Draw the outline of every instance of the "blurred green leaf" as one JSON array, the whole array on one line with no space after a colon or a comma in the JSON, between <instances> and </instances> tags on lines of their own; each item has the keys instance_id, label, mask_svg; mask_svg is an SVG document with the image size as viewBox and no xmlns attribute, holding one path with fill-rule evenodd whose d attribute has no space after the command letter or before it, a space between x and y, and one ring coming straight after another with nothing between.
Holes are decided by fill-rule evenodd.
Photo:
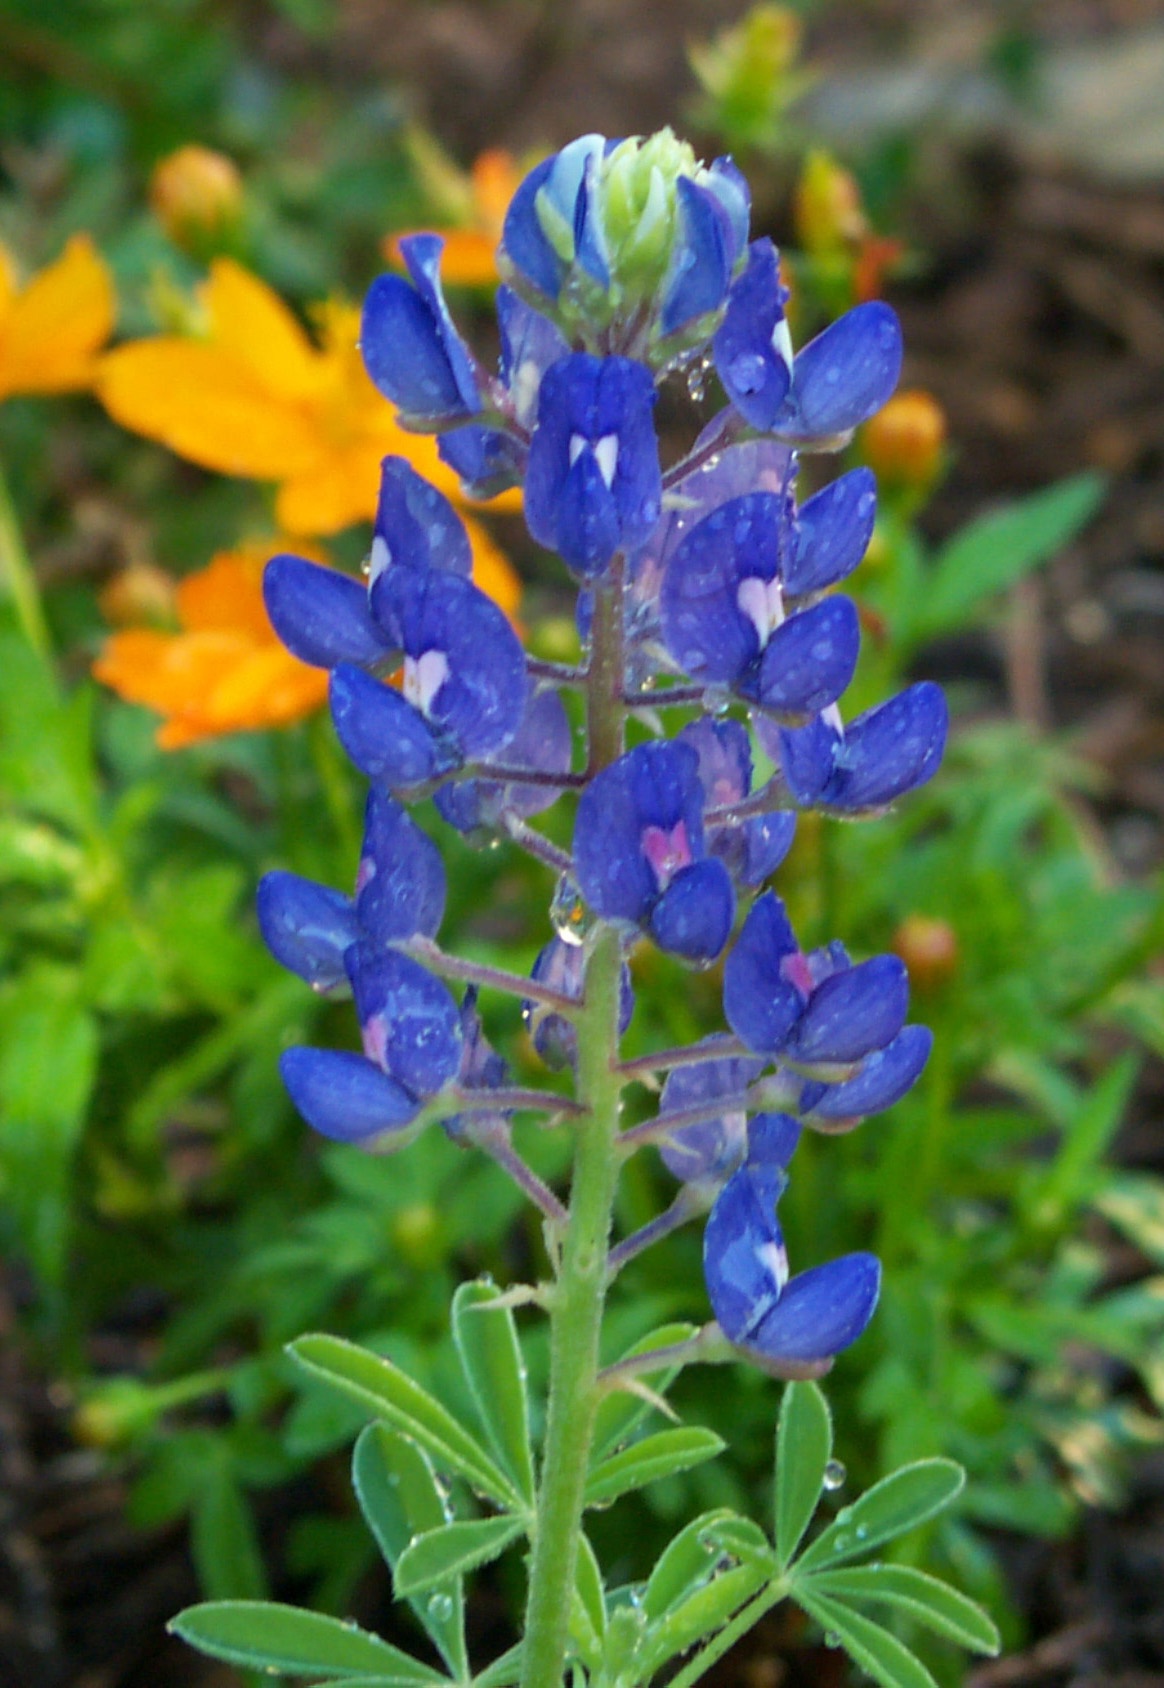
<instances>
[{"instance_id":1,"label":"blurred green leaf","mask_svg":"<svg viewBox=\"0 0 1164 1688\"><path fill-rule=\"evenodd\" d=\"M524 1364L511 1309L499 1304L501 1292L487 1282L463 1283L454 1296L452 1307L453 1336L467 1381L489 1444L525 1502L532 1507L536 1495Z\"/></svg>"},{"instance_id":2,"label":"blurred green leaf","mask_svg":"<svg viewBox=\"0 0 1164 1688\"><path fill-rule=\"evenodd\" d=\"M584 1502L586 1506L606 1505L624 1493L691 1467L716 1456L726 1445L719 1435L701 1426L683 1426L654 1433L608 1457L594 1466L587 1479Z\"/></svg>"},{"instance_id":3,"label":"blurred green leaf","mask_svg":"<svg viewBox=\"0 0 1164 1688\"><path fill-rule=\"evenodd\" d=\"M207 1603L186 1609L170 1622L170 1629L192 1645L214 1657L247 1668L312 1676L335 1672L342 1678L367 1677L401 1688L445 1681L441 1674L352 1623L282 1604L262 1601L225 1601Z\"/></svg>"},{"instance_id":4,"label":"blurred green leaf","mask_svg":"<svg viewBox=\"0 0 1164 1688\"><path fill-rule=\"evenodd\" d=\"M496 1558L526 1530L528 1519L505 1515L492 1518L453 1522L424 1533L413 1541L398 1560L394 1575L396 1594L401 1597L438 1586Z\"/></svg>"},{"instance_id":5,"label":"blurred green leaf","mask_svg":"<svg viewBox=\"0 0 1164 1688\"><path fill-rule=\"evenodd\" d=\"M971 1650L996 1655L1001 1644L996 1625L978 1605L942 1581L918 1569L909 1566L879 1563L836 1570L817 1570L809 1580L812 1590L846 1602L854 1600L890 1605L935 1632Z\"/></svg>"},{"instance_id":6,"label":"blurred green leaf","mask_svg":"<svg viewBox=\"0 0 1164 1688\"><path fill-rule=\"evenodd\" d=\"M828 1645L842 1646L856 1664L884 1688L937 1688L929 1670L894 1635L841 1601L821 1594L810 1584L797 1586L796 1599L824 1630Z\"/></svg>"}]
</instances>

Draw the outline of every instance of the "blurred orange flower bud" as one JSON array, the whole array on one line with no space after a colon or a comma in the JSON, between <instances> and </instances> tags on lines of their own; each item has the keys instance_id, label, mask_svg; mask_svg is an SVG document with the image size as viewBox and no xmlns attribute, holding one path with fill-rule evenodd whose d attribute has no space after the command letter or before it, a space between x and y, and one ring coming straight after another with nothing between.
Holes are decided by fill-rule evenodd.
<instances>
[{"instance_id":1,"label":"blurred orange flower bud","mask_svg":"<svg viewBox=\"0 0 1164 1688\"><path fill-rule=\"evenodd\" d=\"M951 977L957 968L959 960L959 944L953 928L945 921L915 913L907 916L898 926L891 945L894 952L905 962L913 984L922 991L932 991Z\"/></svg>"},{"instance_id":2,"label":"blurred orange flower bud","mask_svg":"<svg viewBox=\"0 0 1164 1688\"><path fill-rule=\"evenodd\" d=\"M946 421L943 410L931 394L921 389L907 389L894 395L881 410L861 428L858 438L858 449L863 460L886 486L908 489L928 489L940 471L945 457Z\"/></svg>"},{"instance_id":3,"label":"blurred orange flower bud","mask_svg":"<svg viewBox=\"0 0 1164 1688\"><path fill-rule=\"evenodd\" d=\"M112 627L151 625L175 628L178 624L177 600L173 578L155 565L135 561L110 578L99 593L98 602L103 618Z\"/></svg>"},{"instance_id":4,"label":"blurred orange flower bud","mask_svg":"<svg viewBox=\"0 0 1164 1688\"><path fill-rule=\"evenodd\" d=\"M234 231L242 211L243 181L235 164L227 156L200 145L184 145L158 162L152 173L148 191L150 206L172 242L185 249L193 248L196 255L205 255L217 242Z\"/></svg>"},{"instance_id":5,"label":"blurred orange flower bud","mask_svg":"<svg viewBox=\"0 0 1164 1688\"><path fill-rule=\"evenodd\" d=\"M854 176L825 151L815 148L808 155L795 191L793 213L797 241L807 252L818 256L861 241L869 230L858 184Z\"/></svg>"}]
</instances>

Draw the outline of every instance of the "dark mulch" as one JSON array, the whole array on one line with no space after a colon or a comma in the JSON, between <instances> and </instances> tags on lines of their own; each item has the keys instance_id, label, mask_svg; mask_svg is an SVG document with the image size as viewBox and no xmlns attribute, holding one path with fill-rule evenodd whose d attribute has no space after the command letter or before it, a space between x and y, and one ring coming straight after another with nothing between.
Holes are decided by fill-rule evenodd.
<instances>
[{"instance_id":1,"label":"dark mulch","mask_svg":"<svg viewBox=\"0 0 1164 1688\"><path fill-rule=\"evenodd\" d=\"M1164 203L1155 191L1116 190L995 144L953 159L957 181L911 207L908 235L927 260L917 280L893 290L907 333L906 381L931 387L948 411L956 462L925 523L936 539L991 503L1091 465L1112 476L1112 492L1098 520L1045 577L1016 594L1004 634L983 638L974 660L995 675L999 698L1032 723L1071 730L1077 748L1107 776L1094 818L1115 875L1138 875L1164 861ZM224 1688L236 1678L164 1637L164 1619L198 1594L178 1531L142 1536L124 1522L125 1481L68 1436L69 1401L25 1359L7 1299L0 1302L0 1688ZM681 44L724 20L716 0L576 0L572 6L345 0L345 27L327 65L341 78L406 77L417 90L418 112L464 158L483 145L559 142L582 130L641 131L678 118L675 90L688 87ZM1019 1608L1028 1616L1032 1640L1025 1650L972 1671L969 1688L1164 1688L1164 1461L1141 1466L1128 1507L1118 1516L1091 1514L1071 1542L1002 1544ZM718 1680L745 1688L830 1688L844 1680L839 1657L772 1623L721 1665ZM266 24L265 48L285 69L320 56L282 23ZM1118 28L1128 7L1056 7L1065 27ZM1143 1125L1125 1146L1129 1160L1164 1171L1160 1131ZM1150 1073L1139 1117L1159 1121L1164 1075ZM881 6L880 19L906 30L911 7Z\"/></svg>"}]
</instances>

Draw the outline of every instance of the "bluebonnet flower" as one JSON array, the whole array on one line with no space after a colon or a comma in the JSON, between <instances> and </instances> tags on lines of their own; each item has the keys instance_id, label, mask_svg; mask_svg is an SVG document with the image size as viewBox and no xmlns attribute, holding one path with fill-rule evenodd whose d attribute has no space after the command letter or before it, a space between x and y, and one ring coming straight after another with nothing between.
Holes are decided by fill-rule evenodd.
<instances>
[{"instance_id":1,"label":"bluebonnet flower","mask_svg":"<svg viewBox=\"0 0 1164 1688\"><path fill-rule=\"evenodd\" d=\"M504 614L481 591L459 575L389 566L376 578L371 589L372 613L390 645L403 654L403 690L398 692L352 664L340 664L331 675L331 708L338 735L352 761L372 779L403 790L452 771L468 757L500 750L518 731L525 708L527 688L524 653Z\"/></svg>"},{"instance_id":2,"label":"bluebonnet flower","mask_svg":"<svg viewBox=\"0 0 1164 1688\"><path fill-rule=\"evenodd\" d=\"M809 716L834 702L852 678L860 643L856 609L849 599L835 596L787 616L783 580L785 556L795 542L781 497L767 493L751 493L721 505L683 536L668 561L660 592L660 620L664 640L677 665L694 680L731 688L766 712L793 718Z\"/></svg>"},{"instance_id":3,"label":"bluebonnet flower","mask_svg":"<svg viewBox=\"0 0 1164 1688\"><path fill-rule=\"evenodd\" d=\"M412 282L395 275L383 275L370 287L363 309L360 346L365 366L374 384L397 407L405 424L436 426L477 414L481 408L480 386L474 360L454 326L439 281L439 261L444 242L438 235L420 234L402 239L399 246Z\"/></svg>"},{"instance_id":4,"label":"bluebonnet flower","mask_svg":"<svg viewBox=\"0 0 1164 1688\"><path fill-rule=\"evenodd\" d=\"M942 690L931 682L920 682L844 725L835 706L821 713L815 721L798 730L781 729L758 720L757 733L767 752L780 762L787 787L798 804L845 816L874 813L929 780L940 766L948 728L948 710Z\"/></svg>"},{"instance_id":5,"label":"bluebonnet flower","mask_svg":"<svg viewBox=\"0 0 1164 1688\"><path fill-rule=\"evenodd\" d=\"M695 961L715 959L726 943L734 916L734 893L724 863L705 854L702 822L703 790L698 777L698 756L690 744L651 743L632 749L594 777L579 799L574 834L574 859L579 888L590 907L604 919L645 927L660 947Z\"/></svg>"},{"instance_id":6,"label":"bluebonnet flower","mask_svg":"<svg viewBox=\"0 0 1164 1688\"><path fill-rule=\"evenodd\" d=\"M705 822L707 852L723 861L737 887L758 887L780 864L792 845L797 819L794 811L776 810L734 822ZM742 801L751 792L752 754L748 733L741 723L733 720L718 721L706 716L683 727L676 740L694 747L698 758L698 776L703 789L706 809L727 808Z\"/></svg>"},{"instance_id":7,"label":"bluebonnet flower","mask_svg":"<svg viewBox=\"0 0 1164 1688\"><path fill-rule=\"evenodd\" d=\"M749 1123L747 1155L742 1166L726 1182L708 1218L704 1241L704 1271L712 1309L724 1334L756 1363L778 1375L797 1375L800 1368L818 1372L864 1331L875 1309L880 1285L880 1264L872 1254L856 1252L790 1277L783 1237L776 1215L776 1205L787 1183L786 1170L799 1136L799 1125L786 1114L759 1114Z\"/></svg>"},{"instance_id":8,"label":"bluebonnet flower","mask_svg":"<svg viewBox=\"0 0 1164 1688\"><path fill-rule=\"evenodd\" d=\"M540 384L537 424L531 440L525 486L525 516L531 533L539 542L557 550L570 567L587 578L602 573L617 549L631 549L645 542L658 518L661 499L661 473L651 412L657 398L650 372L633 360L573 354L550 366Z\"/></svg>"},{"instance_id":9,"label":"bluebonnet flower","mask_svg":"<svg viewBox=\"0 0 1164 1688\"><path fill-rule=\"evenodd\" d=\"M447 822L465 834L498 829L506 815L522 818L541 812L560 796L560 787L512 780L505 782L475 779L442 785L433 796L437 809ZM530 692L519 728L502 752L506 767L546 774L568 772L572 757L572 731L558 692L540 689ZM481 759L487 765L491 759L488 754Z\"/></svg>"},{"instance_id":10,"label":"bluebonnet flower","mask_svg":"<svg viewBox=\"0 0 1164 1688\"><path fill-rule=\"evenodd\" d=\"M778 254L766 238L750 245L746 266L729 293L724 317L712 341L716 370L733 405L750 426L806 449L831 449L884 404L897 385L903 356L899 322L889 306L877 300L856 306L793 356L784 310L787 292L780 281Z\"/></svg>"},{"instance_id":11,"label":"bluebonnet flower","mask_svg":"<svg viewBox=\"0 0 1164 1688\"><path fill-rule=\"evenodd\" d=\"M902 1029L908 1004L908 981L904 965L897 956L883 955L853 966L839 943L806 955L800 949L781 900L769 891L754 904L727 959L724 972L724 1010L730 1026L750 1049L807 1067L846 1068L889 1044ZM852 1076L826 1071L822 1076Z\"/></svg>"},{"instance_id":12,"label":"bluebonnet flower","mask_svg":"<svg viewBox=\"0 0 1164 1688\"><path fill-rule=\"evenodd\" d=\"M866 1116L884 1111L903 1097L916 1081L928 1060L934 1039L928 1027L907 1024L890 1042L868 1054L850 1078L833 1084L811 1079L804 1085L799 1097L798 1109L805 1122L817 1130L832 1133L850 1130Z\"/></svg>"}]
</instances>

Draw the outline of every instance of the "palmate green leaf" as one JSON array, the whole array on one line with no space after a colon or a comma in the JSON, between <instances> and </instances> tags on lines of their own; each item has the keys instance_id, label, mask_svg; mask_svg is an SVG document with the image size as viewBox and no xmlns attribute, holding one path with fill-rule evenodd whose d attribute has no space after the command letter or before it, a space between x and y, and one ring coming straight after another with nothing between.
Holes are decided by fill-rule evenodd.
<instances>
[{"instance_id":1,"label":"palmate green leaf","mask_svg":"<svg viewBox=\"0 0 1164 1688\"><path fill-rule=\"evenodd\" d=\"M185 1609L167 1627L194 1647L218 1659L247 1668L310 1676L331 1675L343 1679L371 1677L397 1688L421 1688L447 1680L437 1672L382 1639L340 1619L278 1603L253 1601L209 1602Z\"/></svg>"},{"instance_id":2,"label":"palmate green leaf","mask_svg":"<svg viewBox=\"0 0 1164 1688\"><path fill-rule=\"evenodd\" d=\"M592 1456L596 1461L627 1439L653 1409L648 1401L628 1391L614 1391L604 1396L599 1403L596 1414ZM694 1335L697 1327L689 1323L676 1322L657 1328L631 1345L619 1358L627 1359L684 1341ZM678 1374L678 1367L661 1365L658 1373L648 1373L642 1378L656 1393L663 1394Z\"/></svg>"},{"instance_id":3,"label":"palmate green leaf","mask_svg":"<svg viewBox=\"0 0 1164 1688\"><path fill-rule=\"evenodd\" d=\"M856 1558L928 1520L946 1507L964 1487L965 1475L959 1464L944 1458L929 1458L904 1466L877 1483L850 1506L843 1508L829 1527L807 1549L793 1568L793 1576L798 1579L806 1571Z\"/></svg>"},{"instance_id":4,"label":"palmate green leaf","mask_svg":"<svg viewBox=\"0 0 1164 1688\"><path fill-rule=\"evenodd\" d=\"M840 1601L867 1601L889 1605L907 1613L920 1624L968 1649L992 1655L998 1652L1002 1641L994 1622L980 1606L944 1582L920 1570L904 1565L876 1564L813 1572L802 1586Z\"/></svg>"},{"instance_id":5,"label":"palmate green leaf","mask_svg":"<svg viewBox=\"0 0 1164 1688\"><path fill-rule=\"evenodd\" d=\"M363 1514L392 1572L413 1538L446 1522L443 1500L427 1456L412 1440L377 1422L364 1428L353 1453L353 1486ZM465 1644L463 1587L457 1578L442 1588L440 1601L413 1599L410 1604L455 1677L462 1681L469 1673Z\"/></svg>"},{"instance_id":6,"label":"palmate green leaf","mask_svg":"<svg viewBox=\"0 0 1164 1688\"><path fill-rule=\"evenodd\" d=\"M522 1506L522 1498L486 1452L441 1403L386 1358L342 1339L313 1333L288 1344L288 1353L308 1371L331 1384L417 1442L430 1454L437 1468L463 1477L469 1484L505 1508Z\"/></svg>"},{"instance_id":7,"label":"palmate green leaf","mask_svg":"<svg viewBox=\"0 0 1164 1688\"><path fill-rule=\"evenodd\" d=\"M489 1283L472 1282L460 1284L452 1303L453 1336L467 1382L491 1448L524 1501L532 1507L536 1494L524 1365L511 1309L501 1303L501 1292Z\"/></svg>"},{"instance_id":8,"label":"palmate green leaf","mask_svg":"<svg viewBox=\"0 0 1164 1688\"><path fill-rule=\"evenodd\" d=\"M420 1535L401 1555L394 1571L395 1592L400 1597L440 1585L475 1567L492 1561L527 1528L527 1519L522 1516L505 1515L499 1517L454 1522Z\"/></svg>"},{"instance_id":9,"label":"palmate green leaf","mask_svg":"<svg viewBox=\"0 0 1164 1688\"><path fill-rule=\"evenodd\" d=\"M657 1672L670 1659L688 1652L699 1642L723 1627L770 1579L770 1571L759 1562L737 1566L714 1575L651 1626L641 1646L643 1680Z\"/></svg>"},{"instance_id":10,"label":"palmate green leaf","mask_svg":"<svg viewBox=\"0 0 1164 1688\"><path fill-rule=\"evenodd\" d=\"M1099 506L1107 487L1103 477L1087 471L973 521L944 546L924 581L915 609L907 621L910 643L959 627L982 600L1004 589L1050 558L1079 531Z\"/></svg>"},{"instance_id":11,"label":"palmate green leaf","mask_svg":"<svg viewBox=\"0 0 1164 1688\"><path fill-rule=\"evenodd\" d=\"M673 1538L659 1558L648 1580L643 1598L643 1610L650 1621L661 1617L697 1588L711 1579L719 1568L719 1560L726 1554L750 1564L762 1565L767 1575L775 1575L779 1568L764 1532L752 1521L724 1508L705 1513L693 1520Z\"/></svg>"},{"instance_id":12,"label":"palmate green leaf","mask_svg":"<svg viewBox=\"0 0 1164 1688\"><path fill-rule=\"evenodd\" d=\"M691 1467L717 1455L727 1445L715 1432L700 1426L683 1426L654 1433L608 1457L595 1466L588 1477L584 1494L584 1506L608 1504L622 1494Z\"/></svg>"},{"instance_id":13,"label":"palmate green leaf","mask_svg":"<svg viewBox=\"0 0 1164 1688\"><path fill-rule=\"evenodd\" d=\"M781 1569L789 1564L817 1507L832 1446L831 1416L825 1397L814 1382L790 1382L785 1389L777 1427L775 1475L775 1543Z\"/></svg>"},{"instance_id":14,"label":"palmate green leaf","mask_svg":"<svg viewBox=\"0 0 1164 1688\"><path fill-rule=\"evenodd\" d=\"M829 1644L842 1646L854 1662L884 1688L937 1688L934 1679L926 1667L891 1633L842 1602L818 1593L807 1584L796 1589L795 1598L825 1631Z\"/></svg>"}]
</instances>

